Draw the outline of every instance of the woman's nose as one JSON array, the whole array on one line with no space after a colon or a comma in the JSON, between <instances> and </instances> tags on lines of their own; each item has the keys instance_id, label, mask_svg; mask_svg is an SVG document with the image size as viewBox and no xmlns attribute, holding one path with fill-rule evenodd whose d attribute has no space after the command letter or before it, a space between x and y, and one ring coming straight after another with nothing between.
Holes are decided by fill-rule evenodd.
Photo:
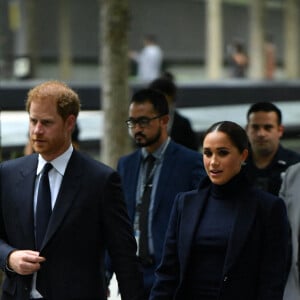
<instances>
[{"instance_id":1,"label":"woman's nose","mask_svg":"<svg viewBox=\"0 0 300 300\"><path fill-rule=\"evenodd\" d=\"M219 162L216 156L214 155L213 155L211 160L211 164L214 165L218 165L219 163Z\"/></svg>"}]
</instances>

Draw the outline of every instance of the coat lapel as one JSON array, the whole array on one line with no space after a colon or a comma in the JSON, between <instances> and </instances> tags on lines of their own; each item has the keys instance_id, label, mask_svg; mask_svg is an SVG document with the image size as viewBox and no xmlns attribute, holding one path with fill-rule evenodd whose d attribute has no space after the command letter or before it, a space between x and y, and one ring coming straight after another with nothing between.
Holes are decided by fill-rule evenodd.
<instances>
[{"instance_id":1,"label":"coat lapel","mask_svg":"<svg viewBox=\"0 0 300 300\"><path fill-rule=\"evenodd\" d=\"M234 224L229 240L224 266L224 275L228 273L228 272L234 264L243 248L246 241L255 218L255 214L257 203L253 197L251 197L251 192L249 191L242 194L244 195L237 199L237 204Z\"/></svg>"},{"instance_id":2,"label":"coat lapel","mask_svg":"<svg viewBox=\"0 0 300 300\"><path fill-rule=\"evenodd\" d=\"M201 189L201 193L191 194L185 198L184 204L182 211L182 217L180 227L180 232L178 245L180 245L178 251L179 255L179 259L181 266L182 274L184 274L189 260L189 256L191 252L191 248L193 241L194 235L198 225L200 216L205 206L208 196L209 188Z\"/></svg>"}]
</instances>

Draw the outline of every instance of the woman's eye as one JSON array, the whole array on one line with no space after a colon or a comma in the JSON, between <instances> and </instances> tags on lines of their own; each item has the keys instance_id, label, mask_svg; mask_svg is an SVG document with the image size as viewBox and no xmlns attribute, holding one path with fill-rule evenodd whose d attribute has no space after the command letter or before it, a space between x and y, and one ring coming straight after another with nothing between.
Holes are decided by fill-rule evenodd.
<instances>
[{"instance_id":1,"label":"woman's eye","mask_svg":"<svg viewBox=\"0 0 300 300\"><path fill-rule=\"evenodd\" d=\"M203 154L208 157L209 157L213 154L209 151L204 151Z\"/></svg>"},{"instance_id":2,"label":"woman's eye","mask_svg":"<svg viewBox=\"0 0 300 300\"><path fill-rule=\"evenodd\" d=\"M220 150L219 153L220 156L225 156L229 154L230 153L226 150Z\"/></svg>"}]
</instances>

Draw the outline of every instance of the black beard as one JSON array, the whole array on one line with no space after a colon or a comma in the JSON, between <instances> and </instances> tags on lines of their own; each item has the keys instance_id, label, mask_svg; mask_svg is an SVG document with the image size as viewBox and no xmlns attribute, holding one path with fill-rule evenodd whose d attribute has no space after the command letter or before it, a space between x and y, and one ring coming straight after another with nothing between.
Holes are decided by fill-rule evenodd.
<instances>
[{"instance_id":1,"label":"black beard","mask_svg":"<svg viewBox=\"0 0 300 300\"><path fill-rule=\"evenodd\" d=\"M159 130L155 136L151 139L149 139L144 142L139 142L136 138L137 136L141 136L145 138L145 136L143 134L139 133L135 135L135 142L138 147L143 148L141 147L146 147L154 144L160 139L161 135L161 129L159 129Z\"/></svg>"}]
</instances>

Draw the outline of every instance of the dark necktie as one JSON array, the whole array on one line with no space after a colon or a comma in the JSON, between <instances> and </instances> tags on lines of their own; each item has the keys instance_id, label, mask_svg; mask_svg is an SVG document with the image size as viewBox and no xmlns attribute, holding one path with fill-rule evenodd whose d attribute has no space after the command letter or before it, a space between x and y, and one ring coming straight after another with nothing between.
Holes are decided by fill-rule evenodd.
<instances>
[{"instance_id":1,"label":"dark necktie","mask_svg":"<svg viewBox=\"0 0 300 300\"><path fill-rule=\"evenodd\" d=\"M139 247L139 256L143 264L151 263L151 258L149 254L148 237L148 215L152 188L153 174L154 169L155 159L152 155L148 155L145 166L146 172L145 171L144 189L141 201L140 207L139 228L140 232Z\"/></svg>"},{"instance_id":2,"label":"dark necktie","mask_svg":"<svg viewBox=\"0 0 300 300\"><path fill-rule=\"evenodd\" d=\"M48 223L51 215L52 210L51 205L51 193L50 189L48 173L53 167L49 162L44 167L41 176L38 189L37 201L36 212L36 244L37 250L41 250L42 243L47 230Z\"/></svg>"}]
</instances>

